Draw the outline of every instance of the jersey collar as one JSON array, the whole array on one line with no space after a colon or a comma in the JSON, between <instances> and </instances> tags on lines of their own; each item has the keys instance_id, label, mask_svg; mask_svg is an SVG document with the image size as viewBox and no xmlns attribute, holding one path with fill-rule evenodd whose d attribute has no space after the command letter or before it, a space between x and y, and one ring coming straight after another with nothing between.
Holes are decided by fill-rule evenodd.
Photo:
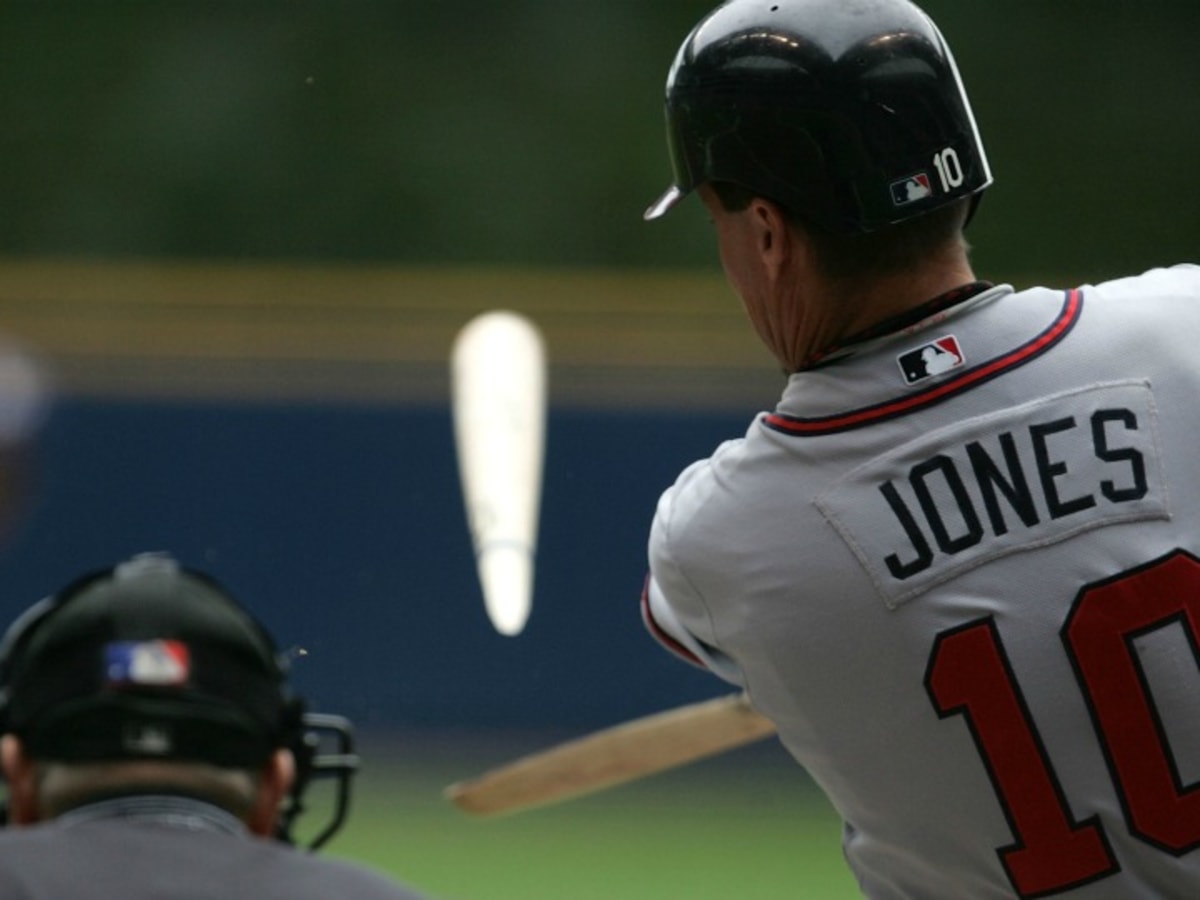
<instances>
[{"instance_id":1,"label":"jersey collar","mask_svg":"<svg viewBox=\"0 0 1200 900\"><path fill-rule=\"evenodd\" d=\"M843 432L875 424L912 413L945 401L1014 370L1042 356L1065 338L1079 321L1083 304L1083 290L1075 289L1064 293L1061 307L1048 325L1023 342L970 367L955 371L954 375L933 382L920 390L892 394L872 404L814 417L777 412L763 416L762 421L769 428L780 433L802 437L812 437ZM955 311L975 306L960 302ZM874 341L892 340L894 333ZM988 299L985 295L975 295L982 302ZM847 352L863 347L862 342ZM920 328L918 323L910 327L915 330ZM836 372L825 377L837 378Z\"/></svg>"},{"instance_id":2,"label":"jersey collar","mask_svg":"<svg viewBox=\"0 0 1200 900\"><path fill-rule=\"evenodd\" d=\"M248 833L245 824L232 814L208 802L187 796L159 794L149 795L131 795L106 798L71 809L56 818L55 823L62 827L108 820L119 820L146 822L193 831L206 831L240 835Z\"/></svg>"},{"instance_id":3,"label":"jersey collar","mask_svg":"<svg viewBox=\"0 0 1200 900\"><path fill-rule=\"evenodd\" d=\"M957 287L898 315L888 318L851 335L847 338L813 355L798 368L797 372L808 371L831 364L852 353L862 345L884 337L910 330L931 317L945 314L949 310L993 288L995 284L980 280Z\"/></svg>"}]
</instances>

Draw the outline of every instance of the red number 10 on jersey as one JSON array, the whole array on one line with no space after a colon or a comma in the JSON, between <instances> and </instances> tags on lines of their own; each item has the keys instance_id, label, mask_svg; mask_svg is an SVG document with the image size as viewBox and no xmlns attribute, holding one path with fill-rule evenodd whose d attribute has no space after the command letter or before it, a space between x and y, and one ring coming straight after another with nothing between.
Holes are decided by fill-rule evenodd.
<instances>
[{"instance_id":1,"label":"red number 10 on jersey","mask_svg":"<svg viewBox=\"0 0 1200 900\"><path fill-rule=\"evenodd\" d=\"M1166 852L1179 856L1200 846L1200 789L1183 787L1132 643L1136 637L1176 623L1183 626L1200 665L1200 561L1181 549L1153 562L1081 590L1062 630L1062 638L1085 697L1132 835ZM1120 869L1099 819L1072 821L1066 799L1025 701L993 618L987 617L939 634L935 642L926 679L927 689L941 717L965 716L1016 840L997 851L1011 881L1021 898L1043 897L1106 877Z\"/></svg>"}]
</instances>

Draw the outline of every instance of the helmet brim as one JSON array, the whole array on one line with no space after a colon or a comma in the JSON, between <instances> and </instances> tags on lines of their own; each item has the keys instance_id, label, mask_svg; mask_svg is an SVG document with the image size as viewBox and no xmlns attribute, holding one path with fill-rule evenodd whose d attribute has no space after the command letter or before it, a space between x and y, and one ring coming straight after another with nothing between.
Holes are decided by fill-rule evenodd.
<instances>
[{"instance_id":1,"label":"helmet brim","mask_svg":"<svg viewBox=\"0 0 1200 900\"><path fill-rule=\"evenodd\" d=\"M651 221L662 217L684 198L688 192L673 184L666 192L646 209L643 215L644 221Z\"/></svg>"}]
</instances>

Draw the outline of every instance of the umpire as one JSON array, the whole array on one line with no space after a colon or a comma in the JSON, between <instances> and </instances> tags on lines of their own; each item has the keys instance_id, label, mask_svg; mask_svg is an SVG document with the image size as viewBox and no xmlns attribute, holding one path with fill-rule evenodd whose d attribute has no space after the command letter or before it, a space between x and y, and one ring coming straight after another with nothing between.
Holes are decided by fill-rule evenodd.
<instances>
[{"instance_id":1,"label":"umpire","mask_svg":"<svg viewBox=\"0 0 1200 900\"><path fill-rule=\"evenodd\" d=\"M157 900L354 898L358 900L414 900L416 894L366 869L301 852L290 845L290 825L310 776L332 762L345 788L355 763L353 755L317 756L313 726L333 727L348 736L345 720L305 715L301 701L288 691L285 665L268 633L217 582L160 554L144 554L108 570L87 575L31 608L10 627L0 651L0 756L9 794L10 828L0 832L0 896L7 900ZM336 831L343 808L321 839Z\"/></svg>"}]
</instances>

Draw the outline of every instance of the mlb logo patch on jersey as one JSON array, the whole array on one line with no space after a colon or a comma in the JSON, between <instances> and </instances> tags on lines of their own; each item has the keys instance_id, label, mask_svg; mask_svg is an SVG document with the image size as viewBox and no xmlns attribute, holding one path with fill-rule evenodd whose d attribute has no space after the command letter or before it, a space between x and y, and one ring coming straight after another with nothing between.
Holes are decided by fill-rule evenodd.
<instances>
[{"instance_id":1,"label":"mlb logo patch on jersey","mask_svg":"<svg viewBox=\"0 0 1200 900\"><path fill-rule=\"evenodd\" d=\"M186 684L190 675L190 654L187 646L179 640L155 640L151 641L123 641L109 643L105 649L106 680L110 686L134 686L170 687Z\"/></svg>"},{"instance_id":2,"label":"mlb logo patch on jersey","mask_svg":"<svg viewBox=\"0 0 1200 900\"><path fill-rule=\"evenodd\" d=\"M927 173L921 172L912 175L892 183L890 187L894 206L904 206L927 198L933 195L932 183Z\"/></svg>"},{"instance_id":3,"label":"mlb logo patch on jersey","mask_svg":"<svg viewBox=\"0 0 1200 900\"><path fill-rule=\"evenodd\" d=\"M962 366L965 362L965 357L955 336L947 335L903 354L896 359L898 363L906 384L912 385Z\"/></svg>"}]
</instances>

